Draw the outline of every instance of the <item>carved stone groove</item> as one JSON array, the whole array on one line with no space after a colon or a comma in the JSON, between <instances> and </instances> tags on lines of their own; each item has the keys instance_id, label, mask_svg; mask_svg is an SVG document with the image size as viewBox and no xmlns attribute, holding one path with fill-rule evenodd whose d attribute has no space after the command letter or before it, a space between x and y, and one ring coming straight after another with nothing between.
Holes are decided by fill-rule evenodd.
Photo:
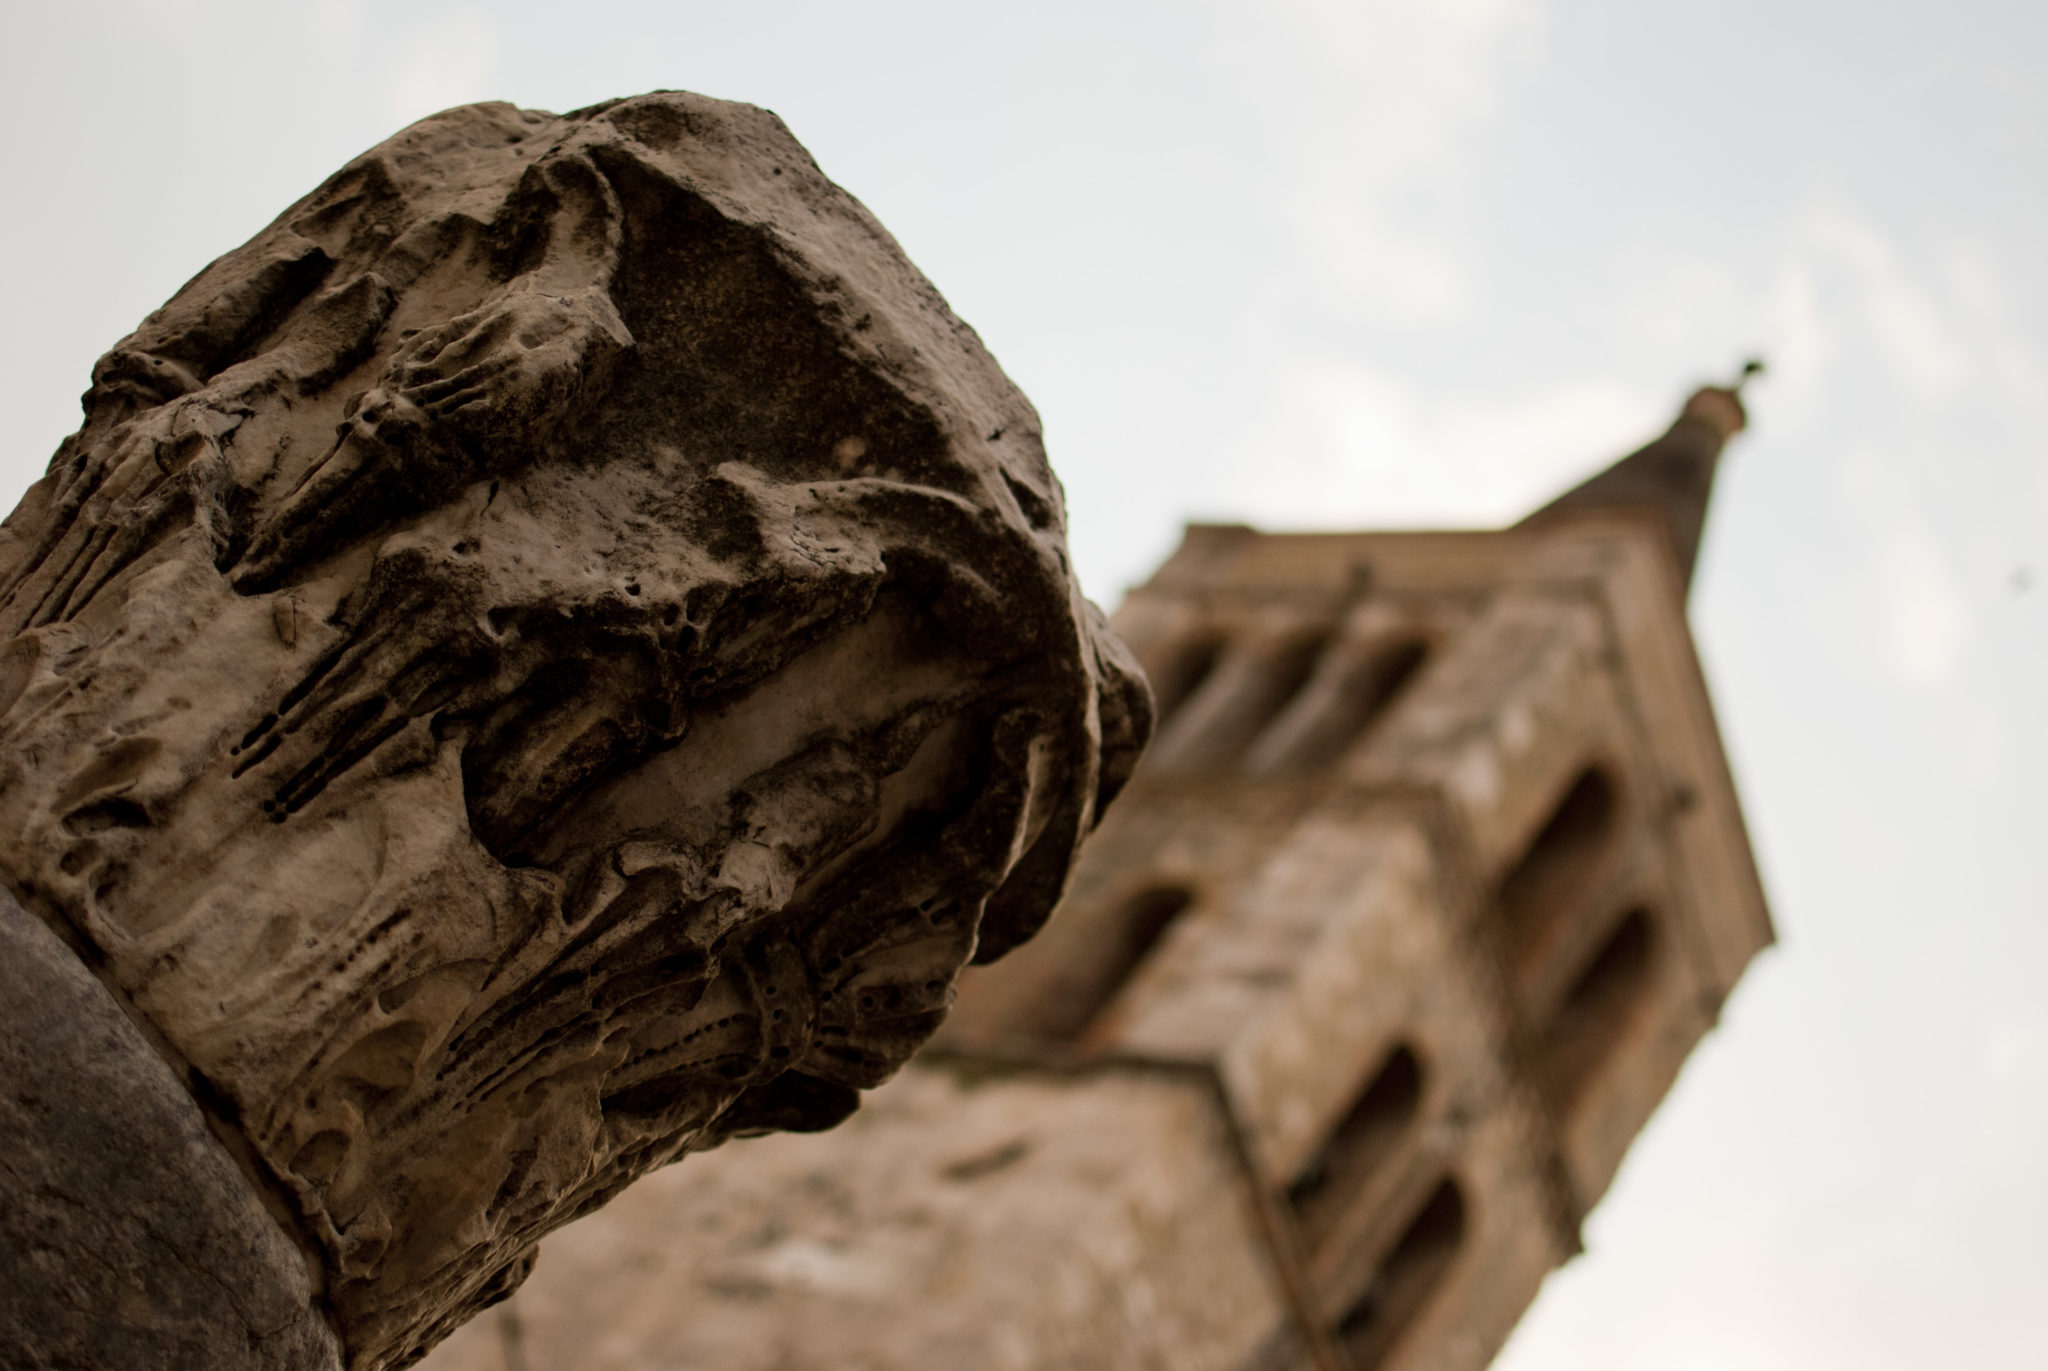
<instances>
[{"instance_id":1,"label":"carved stone groove","mask_svg":"<svg viewBox=\"0 0 2048 1371\"><path fill-rule=\"evenodd\" d=\"M1068 571L1062 503L1031 407L880 226L763 110L666 92L554 117L494 103L435 115L369 152L198 277L97 364L84 422L0 532L0 870L24 903L89 946L107 982L150 1022L302 1219L351 1368L401 1366L522 1278L536 1241L652 1168L742 1133L831 1126L906 1059L943 1017L957 969L1028 938L1056 901L1078 843L1129 771L1150 727L1146 687Z\"/></svg>"}]
</instances>

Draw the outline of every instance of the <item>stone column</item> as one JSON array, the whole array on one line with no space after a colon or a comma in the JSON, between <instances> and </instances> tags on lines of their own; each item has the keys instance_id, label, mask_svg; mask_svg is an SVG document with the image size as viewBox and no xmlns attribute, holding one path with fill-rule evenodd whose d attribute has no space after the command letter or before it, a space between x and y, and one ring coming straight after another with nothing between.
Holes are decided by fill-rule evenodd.
<instances>
[{"instance_id":1,"label":"stone column","mask_svg":"<svg viewBox=\"0 0 2048 1371\"><path fill-rule=\"evenodd\" d=\"M36 1196L92 1189L131 1217L188 1181L195 1196L245 1184L189 1233L88 1219L0 1257L67 1292L22 1329L32 1362L189 1366L161 1343L106 1360L89 1349L167 1321L249 1328L251 1366L320 1366L330 1324L349 1368L399 1367L521 1280L539 1238L656 1167L739 1134L832 1126L903 1062L943 1018L957 970L1031 936L1150 729L1145 685L1069 573L1062 504L1030 405L880 226L763 110L667 92L558 116L487 104L437 114L364 155L193 281L96 366L83 424L0 531L0 867L18 936L42 949L12 973L67 985L8 1021L8 1046L43 1105L20 1104L31 1160L0 1177ZM98 1123L79 1099L93 1072L116 1074ZM268 1277L201 1255L235 1246Z\"/></svg>"},{"instance_id":2,"label":"stone column","mask_svg":"<svg viewBox=\"0 0 2048 1371\"><path fill-rule=\"evenodd\" d=\"M98 980L49 928L0 891L0 1136L9 1140L0 1156L0 1360L11 1366L184 1367L231 1371L339 1367L339 1343L314 1301L314 1273L174 1073Z\"/></svg>"}]
</instances>

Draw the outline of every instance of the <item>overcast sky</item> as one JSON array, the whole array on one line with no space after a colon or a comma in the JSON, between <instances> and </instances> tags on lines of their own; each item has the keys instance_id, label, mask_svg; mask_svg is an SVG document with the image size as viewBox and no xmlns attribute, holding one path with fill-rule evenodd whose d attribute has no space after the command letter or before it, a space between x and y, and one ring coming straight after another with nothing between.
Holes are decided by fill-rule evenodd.
<instances>
[{"instance_id":1,"label":"overcast sky","mask_svg":"<svg viewBox=\"0 0 2048 1371\"><path fill-rule=\"evenodd\" d=\"M1272 0L1256 3L457 3L354 0L6 0L0 42L7 326L0 338L0 508L8 507L72 427L92 361L195 272L373 142L444 105L490 97L559 110L663 86L765 104L886 223L1042 410L1084 581L1107 604L1167 553L1188 517L1244 519L1275 527L1499 523L1661 428L1689 388L1760 350L1771 360L1712 513L1692 611L1783 938L1746 980L1588 1228L1589 1253L1553 1278L1500 1364L1510 1371L1914 1371L2048 1366L2048 881L2048 448L2048 5L2008 3Z\"/></svg>"}]
</instances>

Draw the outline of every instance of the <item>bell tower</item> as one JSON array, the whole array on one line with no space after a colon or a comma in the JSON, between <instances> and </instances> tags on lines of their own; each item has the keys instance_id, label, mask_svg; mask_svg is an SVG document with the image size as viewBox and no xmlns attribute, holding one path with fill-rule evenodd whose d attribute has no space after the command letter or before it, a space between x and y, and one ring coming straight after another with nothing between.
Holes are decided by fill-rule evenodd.
<instances>
[{"instance_id":1,"label":"bell tower","mask_svg":"<svg viewBox=\"0 0 2048 1371\"><path fill-rule=\"evenodd\" d=\"M1580 1225L1749 962L1773 934L1684 612L1717 455L1744 420L1734 389L1705 389L1662 437L1506 531L1270 535L1239 526L1199 525L1114 620L1153 680L1161 720L1154 748L1087 848L1068 896L1045 931L995 964L967 972L937 1044L835 1134L750 1140L659 1174L545 1246L537 1273L492 1334L488 1315L430 1366L520 1369L489 1350L523 1338L530 1364L596 1367L1163 1367L1247 1371L1476 1371L1490 1361L1550 1271L1578 1251Z\"/></svg>"}]
</instances>

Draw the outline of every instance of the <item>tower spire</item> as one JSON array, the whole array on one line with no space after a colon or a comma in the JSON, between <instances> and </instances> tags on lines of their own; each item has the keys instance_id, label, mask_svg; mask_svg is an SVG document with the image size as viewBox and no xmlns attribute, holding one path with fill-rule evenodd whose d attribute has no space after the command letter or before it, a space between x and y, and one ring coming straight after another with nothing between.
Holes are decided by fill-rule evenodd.
<instances>
[{"instance_id":1,"label":"tower spire","mask_svg":"<svg viewBox=\"0 0 2048 1371\"><path fill-rule=\"evenodd\" d=\"M1649 509L1660 515L1670 536L1676 561L1688 589L1691 583L1719 456L1728 440L1747 425L1740 392L1747 380L1764 369L1762 361L1750 360L1732 385L1702 387L1690 396L1678 417L1664 434L1527 516L1518 527L1541 524L1560 512L1603 509Z\"/></svg>"}]
</instances>

